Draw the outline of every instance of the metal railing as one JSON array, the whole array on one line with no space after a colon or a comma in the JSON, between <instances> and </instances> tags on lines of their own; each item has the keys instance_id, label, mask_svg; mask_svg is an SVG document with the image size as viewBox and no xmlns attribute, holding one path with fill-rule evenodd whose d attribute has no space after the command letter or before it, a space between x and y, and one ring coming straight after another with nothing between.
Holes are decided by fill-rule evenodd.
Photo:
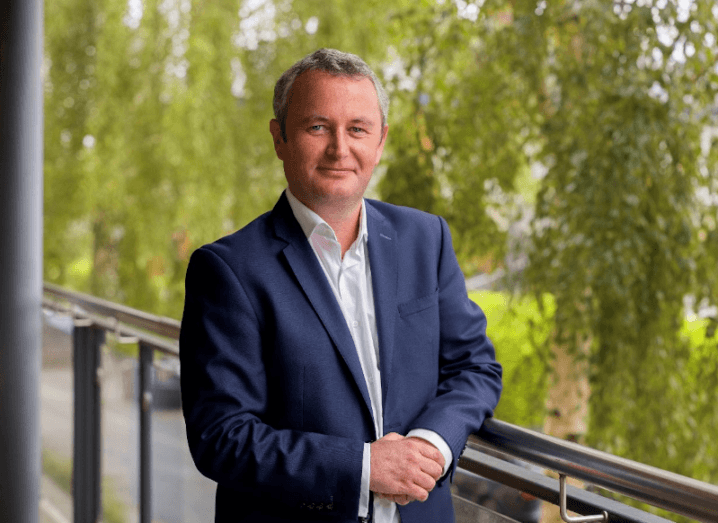
<instances>
[{"instance_id":1,"label":"metal railing","mask_svg":"<svg viewBox=\"0 0 718 523\"><path fill-rule=\"evenodd\" d=\"M704 522L718 522L718 486L712 485L489 418L479 433L471 436L459 461L460 467L562 507L562 517L567 521L578 523L592 521L664 523L668 520L589 491L564 484L568 476L671 512ZM177 358L178 352L179 321L156 316L84 294L66 290L51 284L45 284L44 308L72 315L74 322L73 336L75 395L73 496L75 523L97 522L100 514L100 393L101 377L100 352L107 331L123 342L136 342L139 346L139 394L140 452L139 508L140 523L151 523L151 506L151 413L152 409L151 372L154 350ZM559 481L501 459L497 455L527 461L559 473ZM571 519L566 510L589 516Z\"/></svg>"},{"instance_id":2,"label":"metal railing","mask_svg":"<svg viewBox=\"0 0 718 523\"><path fill-rule=\"evenodd\" d=\"M179 321L160 317L84 294L66 290L46 282L44 290L43 308L71 315L73 319L73 366L75 398L73 448L73 489L74 523L94 523L100 520L101 508L101 411L100 390L102 378L101 349L107 332L113 333L121 343L137 343L139 347L139 393L137 397L139 404L139 509L140 523L150 523L152 519L152 482L151 413L152 409L151 374L155 350L178 358Z\"/></svg>"},{"instance_id":3,"label":"metal railing","mask_svg":"<svg viewBox=\"0 0 718 523\"><path fill-rule=\"evenodd\" d=\"M497 453L527 461L556 472L561 476L570 477L656 507L706 523L718 521L718 486L713 485L543 434L489 418L477 435L471 435L460 461L461 467L560 506L560 481L506 462L491 455ZM603 511L608 512L608 521L659 523L667 520L586 490L567 486L567 508L580 514L599 514Z\"/></svg>"}]
</instances>

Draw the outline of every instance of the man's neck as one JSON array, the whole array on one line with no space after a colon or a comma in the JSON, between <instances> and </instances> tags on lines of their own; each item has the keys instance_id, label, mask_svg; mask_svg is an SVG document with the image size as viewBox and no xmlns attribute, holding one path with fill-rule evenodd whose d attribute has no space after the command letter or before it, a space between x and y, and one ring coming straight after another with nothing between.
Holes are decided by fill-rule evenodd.
<instances>
[{"instance_id":1,"label":"man's neck","mask_svg":"<svg viewBox=\"0 0 718 523\"><path fill-rule=\"evenodd\" d=\"M298 203L315 214L329 225L335 233L337 240L340 244L342 259L346 252L354 242L358 236L361 226L363 202L363 197L356 201L342 206L336 202L322 204L316 201L304 201L293 193L290 188L287 188L287 194L290 199L290 205L292 200ZM311 231L304 230L308 237Z\"/></svg>"},{"instance_id":2,"label":"man's neck","mask_svg":"<svg viewBox=\"0 0 718 523\"><path fill-rule=\"evenodd\" d=\"M319 216L321 216L333 230L341 247L341 253L342 257L355 241L359 232L362 206L360 201L353 209L343 211L335 209L319 211L315 210Z\"/></svg>"}]
</instances>

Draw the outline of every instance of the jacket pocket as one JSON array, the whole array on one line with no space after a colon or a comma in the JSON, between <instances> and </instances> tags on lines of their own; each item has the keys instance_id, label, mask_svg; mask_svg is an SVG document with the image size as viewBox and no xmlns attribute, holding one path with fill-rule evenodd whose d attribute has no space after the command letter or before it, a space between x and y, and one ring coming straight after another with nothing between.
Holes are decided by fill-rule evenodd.
<instances>
[{"instance_id":1,"label":"jacket pocket","mask_svg":"<svg viewBox=\"0 0 718 523\"><path fill-rule=\"evenodd\" d=\"M438 287L431 294L410 300L399 304L398 306L398 310L401 317L405 317L427 309L438 304Z\"/></svg>"}]
</instances>

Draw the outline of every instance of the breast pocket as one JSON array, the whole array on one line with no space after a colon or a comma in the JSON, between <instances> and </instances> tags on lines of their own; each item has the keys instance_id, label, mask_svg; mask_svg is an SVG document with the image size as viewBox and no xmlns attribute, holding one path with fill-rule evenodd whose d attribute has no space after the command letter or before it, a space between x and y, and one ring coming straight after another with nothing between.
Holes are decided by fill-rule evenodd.
<instances>
[{"instance_id":1,"label":"breast pocket","mask_svg":"<svg viewBox=\"0 0 718 523\"><path fill-rule=\"evenodd\" d=\"M438 287L435 291L428 295L413 299L399 304L398 308L400 316L403 318L407 317L433 307L438 307Z\"/></svg>"},{"instance_id":2,"label":"breast pocket","mask_svg":"<svg viewBox=\"0 0 718 523\"><path fill-rule=\"evenodd\" d=\"M438 289L430 294L403 302L398 305L398 318L395 331L394 362L392 369L399 369L392 373L390 390L394 392L386 401L385 420L390 420L400 426L415 418L428 402L436 395L439 373L439 296Z\"/></svg>"},{"instance_id":3,"label":"breast pocket","mask_svg":"<svg viewBox=\"0 0 718 523\"><path fill-rule=\"evenodd\" d=\"M431 293L402 303L398 305L400 327L397 332L397 342L410 351L411 360L420 360L435 362L438 356L439 322L439 307L438 300L439 296L438 289Z\"/></svg>"}]
</instances>

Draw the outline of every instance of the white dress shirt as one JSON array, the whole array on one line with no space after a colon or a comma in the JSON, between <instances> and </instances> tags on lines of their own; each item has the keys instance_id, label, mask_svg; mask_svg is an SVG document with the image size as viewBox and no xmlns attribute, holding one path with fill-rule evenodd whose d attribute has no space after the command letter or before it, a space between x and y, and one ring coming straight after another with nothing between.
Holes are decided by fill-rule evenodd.
<instances>
[{"instance_id":1,"label":"white dress shirt","mask_svg":"<svg viewBox=\"0 0 718 523\"><path fill-rule=\"evenodd\" d=\"M359 234L342 259L341 246L333 230L322 218L303 204L287 189L286 194L293 213L303 230L328 280L348 326L357 351L369 394L377 438L383 437L382 398L378 340L370 265L368 258L368 234L365 202L362 200ZM370 497L370 443L365 443L364 447L359 510L358 517L367 517ZM400 523L400 517L395 503L374 497L374 523ZM452 462L452 453L443 438L433 431L422 429L414 429L407 436L422 437L437 447L445 458L444 475Z\"/></svg>"}]
</instances>

